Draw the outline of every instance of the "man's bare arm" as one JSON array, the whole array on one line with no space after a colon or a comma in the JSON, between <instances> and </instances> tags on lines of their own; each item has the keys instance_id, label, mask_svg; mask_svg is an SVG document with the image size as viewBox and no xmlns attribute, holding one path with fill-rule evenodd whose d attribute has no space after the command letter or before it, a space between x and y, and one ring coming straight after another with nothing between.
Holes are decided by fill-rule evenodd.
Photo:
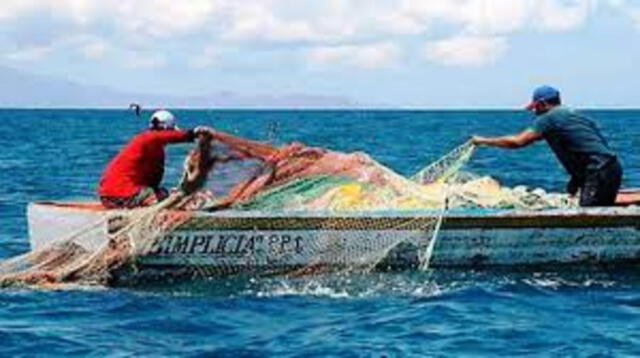
<instances>
[{"instance_id":1,"label":"man's bare arm","mask_svg":"<svg viewBox=\"0 0 640 358\"><path fill-rule=\"evenodd\" d=\"M518 134L509 136L495 137L490 137L472 136L472 142L477 145L485 145L504 148L511 149L515 149L527 146L537 141L542 139L542 135L539 133L532 130L526 130Z\"/></svg>"}]
</instances>

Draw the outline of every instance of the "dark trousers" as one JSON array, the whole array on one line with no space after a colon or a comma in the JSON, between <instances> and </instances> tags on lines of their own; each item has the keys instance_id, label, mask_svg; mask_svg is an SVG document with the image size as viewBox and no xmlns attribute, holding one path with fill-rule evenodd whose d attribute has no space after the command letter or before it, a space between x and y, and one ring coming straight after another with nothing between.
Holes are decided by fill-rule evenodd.
<instances>
[{"instance_id":1,"label":"dark trousers","mask_svg":"<svg viewBox=\"0 0 640 358\"><path fill-rule=\"evenodd\" d=\"M158 188L144 187L137 193L128 197L117 197L101 196L100 199L103 206L108 209L122 209L124 208L129 209L153 205L160 201L165 199L169 194L165 188Z\"/></svg>"},{"instance_id":2,"label":"dark trousers","mask_svg":"<svg viewBox=\"0 0 640 358\"><path fill-rule=\"evenodd\" d=\"M623 173L622 168L616 157L599 169L594 171L588 171L580 195L580 206L586 207L591 206L610 206L614 205L617 194L620 187Z\"/></svg>"}]
</instances>

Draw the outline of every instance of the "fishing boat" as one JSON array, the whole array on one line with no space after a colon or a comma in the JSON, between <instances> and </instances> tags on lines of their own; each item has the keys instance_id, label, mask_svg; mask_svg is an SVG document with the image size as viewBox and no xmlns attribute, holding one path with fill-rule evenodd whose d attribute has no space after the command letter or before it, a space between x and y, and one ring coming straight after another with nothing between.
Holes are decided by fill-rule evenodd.
<instances>
[{"instance_id":1,"label":"fishing boat","mask_svg":"<svg viewBox=\"0 0 640 358\"><path fill-rule=\"evenodd\" d=\"M338 215L334 214L285 212L277 213L225 210L216 212L190 212L189 217L176 227L157 238L138 260L140 267L161 270L171 270L183 266L217 268L274 266L303 266L318 258L312 255L320 247L329 245L337 240L343 243L345 250L367 237L386 236L403 237L402 243L389 252L386 262L389 266L400 268L416 267L419 251L425 248L411 243L431 240L436 213L432 211L390 212L378 212ZM430 264L432 268L515 266L536 266L556 264L603 264L632 263L640 260L640 207L624 207L561 209L533 211L482 209L465 209L445 211L433 246ZM45 248L55 240L77 230L97 225L102 235L79 239L76 243L91 251L103 245L109 233L138 210L106 210L97 203L61 202L38 202L28 205L28 221L31 247L35 250ZM323 262L330 265L335 262Z\"/></svg>"}]
</instances>

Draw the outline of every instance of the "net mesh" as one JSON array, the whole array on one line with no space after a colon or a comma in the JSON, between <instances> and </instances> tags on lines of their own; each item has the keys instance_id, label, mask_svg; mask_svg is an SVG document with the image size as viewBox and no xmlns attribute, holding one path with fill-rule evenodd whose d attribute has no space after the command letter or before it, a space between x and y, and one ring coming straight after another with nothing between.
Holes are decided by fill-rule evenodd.
<instances>
[{"instance_id":1,"label":"net mesh","mask_svg":"<svg viewBox=\"0 0 640 358\"><path fill-rule=\"evenodd\" d=\"M529 208L571 205L565 197L556 197L523 188L504 188L491 178L474 176L459 171L472 155L475 147L470 143L463 144L410 178L403 177L363 153L342 153L295 143L279 148L217 132L214 138L202 137L187 157L180 187L169 198L153 207L107 213L94 223L49 243L46 247L0 263L0 282L4 285L22 284L55 287L68 284L89 284L112 285L141 278L195 277L202 278L241 273L312 275L334 272L365 272L378 268L389 268L395 265L394 256L414 253L413 265L421 269L428 268L445 210L452 207L518 207ZM230 215L228 220L236 223L234 234L218 240L214 249L209 233L223 229L211 224L212 217L223 224L226 216L217 215L218 211L236 213L249 212L257 215ZM419 216L372 215L381 211L391 213L421 209ZM196 233L189 241L175 232ZM261 218L264 228L253 227L257 217ZM300 217L314 212L319 214L301 221ZM273 232L287 231L273 240ZM241 232L249 232L253 235L247 238ZM163 261L163 265L149 265Z\"/></svg>"}]
</instances>

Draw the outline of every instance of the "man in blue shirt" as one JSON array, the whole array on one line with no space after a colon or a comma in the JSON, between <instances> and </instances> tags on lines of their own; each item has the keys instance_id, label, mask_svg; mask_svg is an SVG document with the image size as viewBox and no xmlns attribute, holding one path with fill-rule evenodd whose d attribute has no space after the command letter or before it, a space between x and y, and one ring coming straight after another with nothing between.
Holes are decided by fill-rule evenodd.
<instances>
[{"instance_id":1,"label":"man in blue shirt","mask_svg":"<svg viewBox=\"0 0 640 358\"><path fill-rule=\"evenodd\" d=\"M610 149L600 130L593 120L566 107L562 106L559 91L549 86L543 86L536 89L533 94L533 101L526 107L535 113L536 117L532 126L518 134L509 136L497 137L488 137L472 136L472 142L477 145L486 145L512 149L524 147L542 139L546 141L561 163L571 177L567 187L569 194L574 195L580 191L580 206L606 206L614 204L616 196L621 184L622 169L615 152Z\"/></svg>"}]
</instances>

